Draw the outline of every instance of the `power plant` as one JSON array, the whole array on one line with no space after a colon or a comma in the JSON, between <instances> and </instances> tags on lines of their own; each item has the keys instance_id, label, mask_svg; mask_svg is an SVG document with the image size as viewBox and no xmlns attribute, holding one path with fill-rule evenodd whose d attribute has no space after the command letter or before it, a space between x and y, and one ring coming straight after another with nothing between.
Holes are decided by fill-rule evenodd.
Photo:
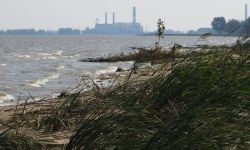
<instances>
[{"instance_id":1,"label":"power plant","mask_svg":"<svg viewBox=\"0 0 250 150\"><path fill-rule=\"evenodd\" d=\"M105 16L105 23L103 24L101 24L97 21L97 22L94 29L89 29L87 28L84 32L84 34L131 34L129 35L142 34L143 32L143 26L139 23L137 23L136 18L136 7L133 7L133 18L131 23L117 22L116 21L116 16L114 11L113 14L113 19L112 24L109 24L108 21L108 14L106 11ZM96 19L98 20L100 19Z\"/></svg>"}]
</instances>

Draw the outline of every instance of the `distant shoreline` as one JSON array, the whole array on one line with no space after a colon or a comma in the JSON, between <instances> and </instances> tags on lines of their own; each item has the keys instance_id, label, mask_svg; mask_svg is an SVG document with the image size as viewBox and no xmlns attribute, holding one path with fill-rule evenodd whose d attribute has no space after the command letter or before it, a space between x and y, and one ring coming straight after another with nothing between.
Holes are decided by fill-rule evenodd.
<instances>
[{"instance_id":1,"label":"distant shoreline","mask_svg":"<svg viewBox=\"0 0 250 150\"><path fill-rule=\"evenodd\" d=\"M0 36L157 36L154 34L141 34L137 35L125 34L0 34ZM164 36L201 36L204 34L164 34ZM232 35L223 35L213 34L210 36L215 37L240 37L242 36Z\"/></svg>"},{"instance_id":2,"label":"distant shoreline","mask_svg":"<svg viewBox=\"0 0 250 150\"><path fill-rule=\"evenodd\" d=\"M204 34L164 34L164 36L201 36ZM222 34L218 35L220 34L213 34L210 36L219 37L241 37L236 35L230 35ZM140 36L157 36L154 34L144 34L142 35L137 35Z\"/></svg>"}]
</instances>

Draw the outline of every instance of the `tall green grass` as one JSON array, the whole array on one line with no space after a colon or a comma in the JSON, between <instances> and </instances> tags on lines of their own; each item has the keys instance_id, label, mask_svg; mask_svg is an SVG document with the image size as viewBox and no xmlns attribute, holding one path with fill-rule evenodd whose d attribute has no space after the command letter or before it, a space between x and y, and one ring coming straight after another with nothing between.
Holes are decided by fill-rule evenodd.
<instances>
[{"instance_id":1,"label":"tall green grass","mask_svg":"<svg viewBox=\"0 0 250 150\"><path fill-rule=\"evenodd\" d=\"M250 129L250 63L249 46L244 47L236 45L232 48L218 51L202 51L189 53L183 58L174 59L173 63L167 63L167 65L156 73L155 77L144 82L130 82L121 86L114 88L106 93L95 96L85 107L90 109L82 116L82 121L68 144L66 149L151 149L223 149L246 149L250 147Z\"/></svg>"},{"instance_id":2,"label":"tall green grass","mask_svg":"<svg viewBox=\"0 0 250 150\"><path fill-rule=\"evenodd\" d=\"M7 129L4 131L0 132L0 149L3 150L32 150L36 149L37 150L46 148L44 146L35 139L31 137L29 137L21 133L16 133L10 130L11 129Z\"/></svg>"}]
</instances>

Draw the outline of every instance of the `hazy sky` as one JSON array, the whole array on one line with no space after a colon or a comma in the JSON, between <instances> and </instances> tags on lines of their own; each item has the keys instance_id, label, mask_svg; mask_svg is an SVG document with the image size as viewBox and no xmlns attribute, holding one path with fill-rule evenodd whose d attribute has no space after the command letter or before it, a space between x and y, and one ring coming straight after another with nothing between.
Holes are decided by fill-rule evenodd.
<instances>
[{"instance_id":1,"label":"hazy sky","mask_svg":"<svg viewBox=\"0 0 250 150\"><path fill-rule=\"evenodd\" d=\"M244 4L249 2L249 11L250 9L250 1L244 0L0 0L0 29L28 28L45 29L57 29L60 27L66 27L79 28L83 29L88 26L93 27L96 21L96 17L100 19L100 22L104 22L104 15L106 11L109 13L109 21L111 24L112 18L112 12L116 11L116 21L131 22L132 20L132 7L137 6L137 20L141 22L146 27L151 30L155 30L157 18L163 18L166 22L167 28L186 31L190 29L196 29L200 27L209 27L212 19L216 16L224 16L228 19L234 18L243 20L244 16Z\"/></svg>"}]
</instances>

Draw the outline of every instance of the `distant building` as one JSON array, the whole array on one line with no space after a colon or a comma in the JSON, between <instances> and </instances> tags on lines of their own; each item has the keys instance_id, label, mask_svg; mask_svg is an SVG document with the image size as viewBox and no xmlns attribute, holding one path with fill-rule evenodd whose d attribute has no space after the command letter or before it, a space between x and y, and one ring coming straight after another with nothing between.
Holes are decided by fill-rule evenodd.
<instances>
[{"instance_id":1,"label":"distant building","mask_svg":"<svg viewBox=\"0 0 250 150\"><path fill-rule=\"evenodd\" d=\"M97 20L97 23L95 24L95 28L93 29L86 28L86 30L82 33L85 34L128 34L132 35L139 34L143 34L143 26L139 23L136 22L136 7L133 7L133 19L131 23L116 22L115 13L113 13L113 19L112 24L108 24L107 13L105 13L105 23L103 24L99 24Z\"/></svg>"}]
</instances>

